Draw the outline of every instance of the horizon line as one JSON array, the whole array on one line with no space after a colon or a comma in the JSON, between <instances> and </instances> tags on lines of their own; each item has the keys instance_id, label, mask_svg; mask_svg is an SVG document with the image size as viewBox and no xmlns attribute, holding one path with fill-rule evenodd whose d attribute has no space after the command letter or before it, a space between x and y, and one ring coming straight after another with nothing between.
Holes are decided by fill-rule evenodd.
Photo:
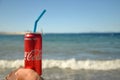
<instances>
[{"instance_id":1,"label":"horizon line","mask_svg":"<svg viewBox=\"0 0 120 80\"><path fill-rule=\"evenodd\" d=\"M112 32L49 32L41 33L43 32L38 32L36 33L49 34L85 34L90 33L88 34L92 33L90 34L99 33L120 33L120 32L114 32L110 31ZM25 33L29 33L27 32L0 32L0 34L13 35L24 35Z\"/></svg>"}]
</instances>

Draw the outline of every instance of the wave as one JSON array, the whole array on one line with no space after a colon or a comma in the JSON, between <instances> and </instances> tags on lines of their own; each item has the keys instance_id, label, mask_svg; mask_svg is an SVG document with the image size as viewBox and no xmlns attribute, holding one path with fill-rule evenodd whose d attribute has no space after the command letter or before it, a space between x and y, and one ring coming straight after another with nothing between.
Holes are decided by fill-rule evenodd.
<instances>
[{"instance_id":1,"label":"wave","mask_svg":"<svg viewBox=\"0 0 120 80\"><path fill-rule=\"evenodd\" d=\"M67 60L43 60L42 63L42 68L44 69L48 68L52 68L57 67L63 69L69 68L75 70L83 69L88 70L107 70L120 69L120 59L112 60L80 60L71 59ZM0 68L17 68L24 65L24 61L22 60L0 60Z\"/></svg>"}]
</instances>

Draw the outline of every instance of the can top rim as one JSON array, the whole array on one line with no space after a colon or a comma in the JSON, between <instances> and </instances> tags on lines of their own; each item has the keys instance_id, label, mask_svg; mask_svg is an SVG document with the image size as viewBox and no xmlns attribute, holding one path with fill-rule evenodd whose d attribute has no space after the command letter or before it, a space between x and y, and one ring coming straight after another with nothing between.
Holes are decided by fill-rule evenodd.
<instances>
[{"instance_id":1,"label":"can top rim","mask_svg":"<svg viewBox=\"0 0 120 80\"><path fill-rule=\"evenodd\" d=\"M24 34L43 34L39 32L34 32L36 33L32 32L27 32Z\"/></svg>"}]
</instances>

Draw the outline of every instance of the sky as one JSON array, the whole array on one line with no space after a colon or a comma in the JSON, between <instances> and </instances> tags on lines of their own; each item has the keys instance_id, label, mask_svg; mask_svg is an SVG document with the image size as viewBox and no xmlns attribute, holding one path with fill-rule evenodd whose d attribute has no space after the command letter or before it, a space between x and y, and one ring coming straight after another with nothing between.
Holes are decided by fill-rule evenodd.
<instances>
[{"instance_id":1,"label":"sky","mask_svg":"<svg viewBox=\"0 0 120 80\"><path fill-rule=\"evenodd\" d=\"M46 10L46 12L39 21L38 24L37 28L37 32L43 31L45 33L72 33L91 32L120 32L120 0L0 0L0 32L20 32L33 31L35 21L45 8Z\"/></svg>"}]
</instances>

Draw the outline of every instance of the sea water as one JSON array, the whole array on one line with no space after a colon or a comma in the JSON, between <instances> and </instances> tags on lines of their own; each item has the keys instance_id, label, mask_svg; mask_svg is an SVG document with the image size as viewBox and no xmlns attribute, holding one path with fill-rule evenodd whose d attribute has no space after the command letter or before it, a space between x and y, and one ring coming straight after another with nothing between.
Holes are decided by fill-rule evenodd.
<instances>
[{"instance_id":1,"label":"sea water","mask_svg":"<svg viewBox=\"0 0 120 80\"><path fill-rule=\"evenodd\" d=\"M42 63L43 73L42 77L43 76L45 80L120 80L120 33L61 33L57 34L53 33L55 34L43 34L43 55L42 53L43 58ZM0 80L1 80L12 70L24 65L24 60L23 62L24 54L24 35L0 35Z\"/></svg>"}]
</instances>

